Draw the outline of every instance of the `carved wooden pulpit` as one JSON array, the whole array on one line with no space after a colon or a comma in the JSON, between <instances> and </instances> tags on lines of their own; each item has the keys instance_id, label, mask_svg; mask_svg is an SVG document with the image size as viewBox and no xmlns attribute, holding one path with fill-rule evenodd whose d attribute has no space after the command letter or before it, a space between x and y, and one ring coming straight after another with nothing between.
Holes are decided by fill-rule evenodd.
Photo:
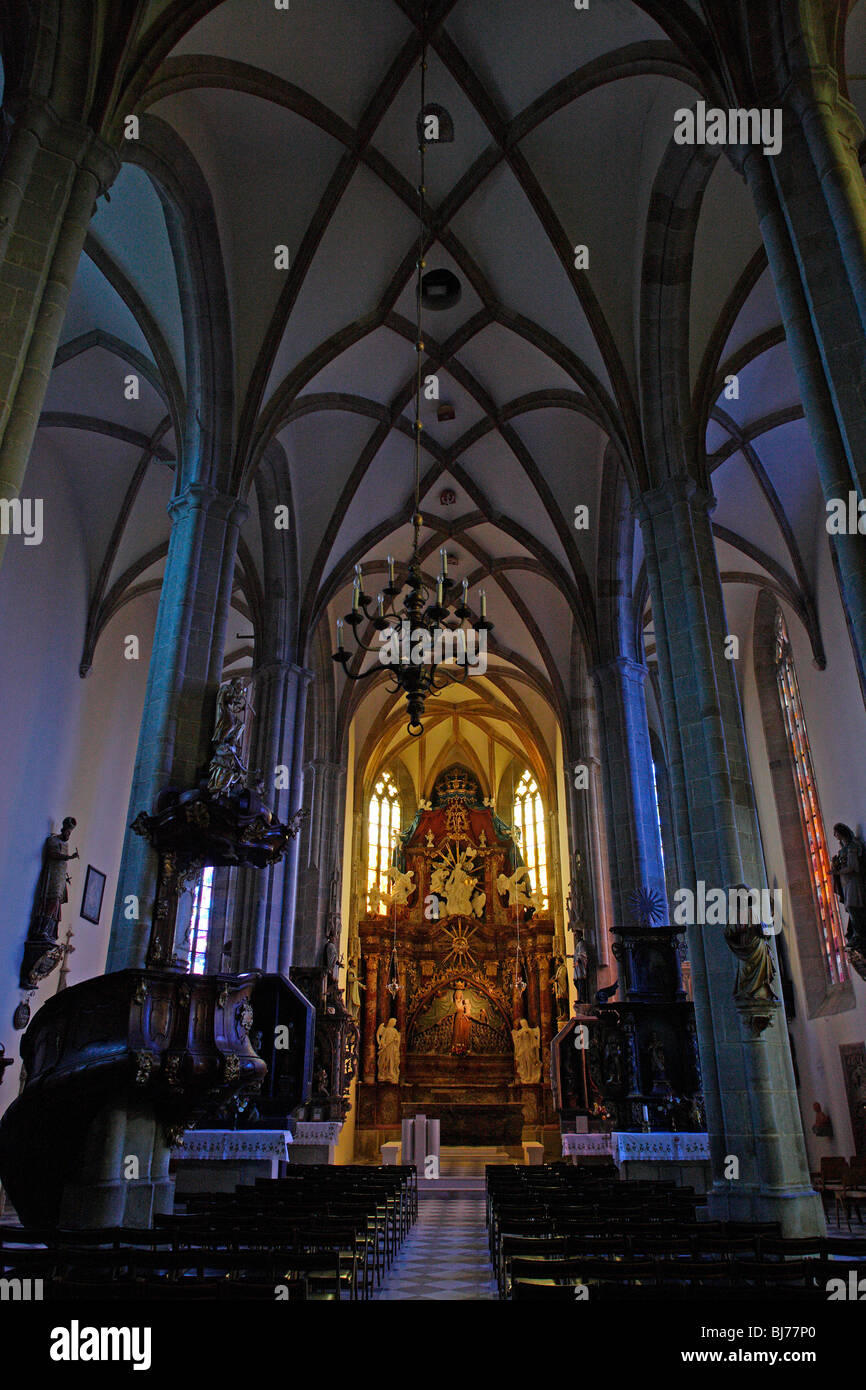
<instances>
[{"instance_id":1,"label":"carved wooden pulpit","mask_svg":"<svg viewBox=\"0 0 866 1390\"><path fill-rule=\"evenodd\" d=\"M530 901L531 890L518 846L508 828L482 800L476 778L463 766L454 766L437 778L431 803L425 803L398 844L391 875L391 891L358 926L365 986L361 1022L361 1059L357 1106L356 1153L378 1159L379 1144L399 1137L401 1120L419 1113L440 1119L442 1144L519 1146L522 1140L549 1138L553 1147L559 1134L549 1084L549 1046L556 1029L551 977L554 949L554 925L540 900ZM538 1079L518 1081L512 1033L522 1018L539 1031ZM392 1016L401 1035L399 1081L382 1079L394 1070L379 1057L379 1032Z\"/></svg>"}]
</instances>

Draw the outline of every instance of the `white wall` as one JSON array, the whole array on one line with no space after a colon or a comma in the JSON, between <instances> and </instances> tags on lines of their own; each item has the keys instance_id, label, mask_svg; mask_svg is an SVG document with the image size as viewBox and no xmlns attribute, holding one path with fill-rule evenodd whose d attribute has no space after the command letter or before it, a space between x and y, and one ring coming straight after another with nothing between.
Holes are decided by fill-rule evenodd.
<instances>
[{"instance_id":1,"label":"white wall","mask_svg":"<svg viewBox=\"0 0 866 1390\"><path fill-rule=\"evenodd\" d=\"M90 674L83 681L78 673L87 613L89 576L84 535L86 519L78 515L66 465L42 438L27 470L26 495L45 499L43 544L25 547L22 538L11 538L0 574L0 684L4 727L0 754L0 1041L17 1064L7 1069L0 1095L0 1111L18 1095L18 1033L12 1028L12 1014L22 996L17 979L41 867L43 842L67 814L79 821L70 843L81 855L70 867L69 901L63 909L60 938L71 925L74 935L68 985L99 973L103 970L155 618L157 595L150 595L121 610L101 637ZM99 925L87 923L79 915L87 863L108 875ZM134 632L140 636L141 657L137 662L123 660L123 635ZM59 974L55 970L31 1000L32 1012L57 989Z\"/></svg>"},{"instance_id":2,"label":"white wall","mask_svg":"<svg viewBox=\"0 0 866 1390\"><path fill-rule=\"evenodd\" d=\"M816 594L828 664L823 672L815 667L807 634L798 618L783 604L799 682L822 813L831 854L837 849L831 826L839 819L866 830L866 713L825 536L819 546ZM791 1026L800 1076L800 1104L811 1167L816 1170L821 1156L831 1154L852 1155L854 1146L838 1045L866 1041L866 984L853 971L851 975L856 1007L845 1012L808 1019L794 933L786 931L798 1015ZM785 904L790 901L780 832L755 681L752 640L754 608L758 591L752 588L747 606L737 601L727 606L732 629L740 632L742 656L738 668L751 763L769 882L782 888ZM832 1139L818 1139L812 1132L814 1101L819 1101L835 1126Z\"/></svg>"}]
</instances>

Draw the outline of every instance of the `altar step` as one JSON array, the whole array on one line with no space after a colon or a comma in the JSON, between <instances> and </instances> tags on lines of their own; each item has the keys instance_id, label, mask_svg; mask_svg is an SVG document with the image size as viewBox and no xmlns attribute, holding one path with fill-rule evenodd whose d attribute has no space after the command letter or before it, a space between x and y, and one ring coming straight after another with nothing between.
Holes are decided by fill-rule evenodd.
<instances>
[{"instance_id":1,"label":"altar step","mask_svg":"<svg viewBox=\"0 0 866 1390\"><path fill-rule=\"evenodd\" d=\"M483 1199L485 1192L485 1169L487 1165L502 1165L516 1162L504 1149L495 1147L471 1146L443 1146L440 1150L439 1178L426 1179L419 1173L418 1187L420 1199L450 1200Z\"/></svg>"}]
</instances>

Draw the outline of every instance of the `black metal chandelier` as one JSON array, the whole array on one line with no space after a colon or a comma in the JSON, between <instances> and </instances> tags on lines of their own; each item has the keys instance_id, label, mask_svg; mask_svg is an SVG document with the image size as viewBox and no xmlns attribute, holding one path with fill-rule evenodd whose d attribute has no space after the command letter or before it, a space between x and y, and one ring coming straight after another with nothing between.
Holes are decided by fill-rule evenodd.
<instances>
[{"instance_id":1,"label":"black metal chandelier","mask_svg":"<svg viewBox=\"0 0 866 1390\"><path fill-rule=\"evenodd\" d=\"M387 687L390 693L405 692L409 716L408 733L415 738L423 733L422 719L427 699L454 681L465 682L472 664L469 658L471 645L486 647L486 634L494 626L487 618L486 593L479 589L480 617L474 620L468 601L468 580L462 580L462 591L457 602L456 583L448 576L448 557L444 548L440 550L441 570L433 592L423 578L420 554L420 536L423 520L420 510L422 363L422 307L425 297L425 247L428 232L424 220L426 142L424 136L426 103L426 34L422 41L421 68L421 115L418 122L420 175L419 186L419 233L416 286L416 379L415 383L413 543L405 583L396 583L394 557L387 556L388 583L378 595L374 612L372 598L363 592L362 564L355 565L352 608L336 625L337 646L331 657L342 666L348 679L361 680L375 674L384 660L383 633L392 633L386 668L393 683ZM363 643L358 630L365 621L379 634L379 648ZM379 659L365 670L350 670L353 658L376 653ZM351 627L354 649L351 653L344 645L344 625Z\"/></svg>"}]
</instances>

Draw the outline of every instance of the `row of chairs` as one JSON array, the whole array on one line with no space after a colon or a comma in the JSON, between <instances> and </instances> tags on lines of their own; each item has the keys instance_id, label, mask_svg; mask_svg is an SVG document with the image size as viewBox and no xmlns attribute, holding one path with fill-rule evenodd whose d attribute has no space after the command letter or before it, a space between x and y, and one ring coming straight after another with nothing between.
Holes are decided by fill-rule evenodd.
<instances>
[{"instance_id":1,"label":"row of chairs","mask_svg":"<svg viewBox=\"0 0 866 1390\"><path fill-rule=\"evenodd\" d=\"M417 1178L414 1168L338 1168L321 1165L297 1169L286 1179L262 1181L229 1194L206 1194L189 1199L186 1212L157 1217L152 1229L113 1228L88 1231L37 1230L0 1226L0 1269L4 1278L43 1279L44 1298L256 1298L265 1300L350 1299L369 1297L376 1281L380 1281L417 1215Z\"/></svg>"},{"instance_id":2,"label":"row of chairs","mask_svg":"<svg viewBox=\"0 0 866 1390\"><path fill-rule=\"evenodd\" d=\"M841 1228L841 1219L844 1214L849 1232L851 1228L851 1212L853 1207L858 1221L862 1223L860 1203L866 1201L866 1156L852 1156L850 1160L840 1156L825 1155L821 1160L819 1172L812 1174L812 1180L817 1191L821 1193L826 1213L829 1217L828 1204L832 1197L837 1228Z\"/></svg>"},{"instance_id":3,"label":"row of chairs","mask_svg":"<svg viewBox=\"0 0 866 1390\"><path fill-rule=\"evenodd\" d=\"M866 1258L866 1243L838 1237L784 1241L777 1223L698 1222L697 1210L706 1200L689 1189L662 1182L626 1183L593 1167L564 1176L553 1164L549 1170L515 1169L505 1178L501 1170L488 1169L488 1207L492 1254L501 1297L515 1299L572 1299L585 1296L614 1300L777 1298L826 1298L828 1279L846 1274Z\"/></svg>"}]
</instances>

